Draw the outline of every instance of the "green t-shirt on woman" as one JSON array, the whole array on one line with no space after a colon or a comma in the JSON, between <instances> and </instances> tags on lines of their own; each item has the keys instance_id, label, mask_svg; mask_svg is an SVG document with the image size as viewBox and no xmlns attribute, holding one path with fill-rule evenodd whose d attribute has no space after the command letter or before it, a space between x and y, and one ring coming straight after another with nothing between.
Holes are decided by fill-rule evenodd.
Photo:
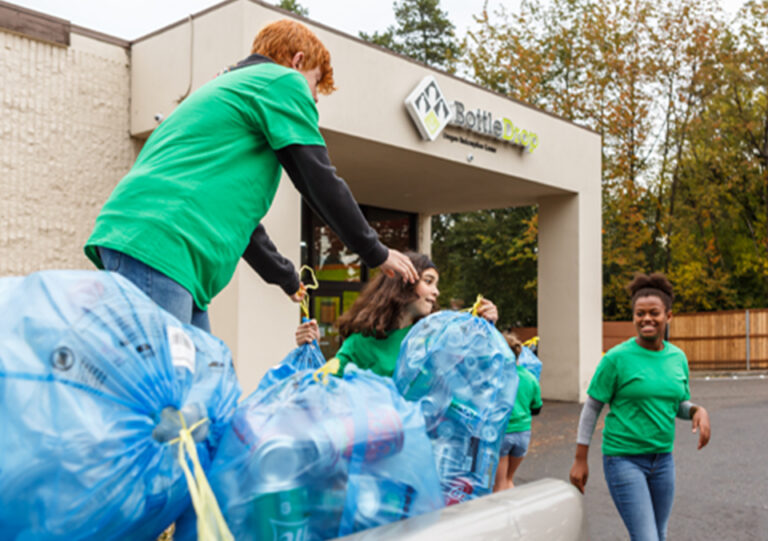
<instances>
[{"instance_id":1,"label":"green t-shirt on woman","mask_svg":"<svg viewBox=\"0 0 768 541\"><path fill-rule=\"evenodd\" d=\"M378 338L357 333L352 334L346 338L336 356L340 361L339 375L343 374L344 368L348 363L353 363L362 369L369 369L379 375L386 377L392 377L394 372L402 341L413 326L408 327L391 331L385 338Z\"/></svg>"},{"instance_id":2,"label":"green t-shirt on woman","mask_svg":"<svg viewBox=\"0 0 768 541\"><path fill-rule=\"evenodd\" d=\"M685 354L676 346L664 341L662 351L654 351L643 348L632 338L608 351L599 364L586 393L593 398L610 405L610 410L605 419L602 448L604 455L614 456L672 452L675 433L675 420L680 402L690 399L688 362Z\"/></svg>"}]
</instances>

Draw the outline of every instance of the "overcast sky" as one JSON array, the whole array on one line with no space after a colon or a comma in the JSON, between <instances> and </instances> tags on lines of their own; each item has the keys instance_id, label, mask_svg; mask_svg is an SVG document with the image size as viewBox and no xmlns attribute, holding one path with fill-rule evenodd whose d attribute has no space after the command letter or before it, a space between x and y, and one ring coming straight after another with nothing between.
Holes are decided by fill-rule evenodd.
<instances>
[{"instance_id":1,"label":"overcast sky","mask_svg":"<svg viewBox=\"0 0 768 541\"><path fill-rule=\"evenodd\" d=\"M166 25L184 19L189 13L195 13L220 2L222 0L6 0L15 4L46 13L68 20L75 24L128 40L140 37ZM309 9L309 17L316 21L356 36L360 30L370 33L377 30L381 31L395 22L392 7L393 2L389 0L299 0L299 4ZM484 0L441 0L440 5L447 12L461 35L473 24L472 16L482 10ZM732 15L742 4L743 0L720 0L721 5ZM518 5L520 0L489 0L489 11L502 2L510 9Z\"/></svg>"}]
</instances>

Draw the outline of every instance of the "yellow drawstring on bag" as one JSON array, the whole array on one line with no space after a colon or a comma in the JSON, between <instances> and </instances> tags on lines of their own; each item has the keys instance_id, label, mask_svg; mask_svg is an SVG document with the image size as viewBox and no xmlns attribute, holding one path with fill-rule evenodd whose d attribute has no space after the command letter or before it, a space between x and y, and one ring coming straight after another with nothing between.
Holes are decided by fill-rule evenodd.
<instances>
[{"instance_id":1,"label":"yellow drawstring on bag","mask_svg":"<svg viewBox=\"0 0 768 541\"><path fill-rule=\"evenodd\" d=\"M313 379L317 382L327 385L329 376L337 373L340 368L340 362L338 358L333 357L313 373ZM313 269L305 265L299 270L299 277L305 271L309 272L313 283L310 285L304 286L305 290L310 290L317 289L319 286L315 275ZM310 320L309 303L309 295L307 294L301 299L301 308L305 320Z\"/></svg>"},{"instance_id":2,"label":"yellow drawstring on bag","mask_svg":"<svg viewBox=\"0 0 768 541\"><path fill-rule=\"evenodd\" d=\"M522 345L527 347L536 346L538 345L539 341L539 336L535 336L530 339L524 342L523 343Z\"/></svg>"},{"instance_id":3,"label":"yellow drawstring on bag","mask_svg":"<svg viewBox=\"0 0 768 541\"><path fill-rule=\"evenodd\" d=\"M471 312L471 315L478 316L479 307L482 303L483 298L484 298L482 294L478 294L475 302L471 307L460 310L462 312Z\"/></svg>"},{"instance_id":4,"label":"yellow drawstring on bag","mask_svg":"<svg viewBox=\"0 0 768 541\"><path fill-rule=\"evenodd\" d=\"M338 373L340 366L340 361L337 357L333 357L328 361L321 367L316 370L313 374L313 380L319 383L322 382L323 385L327 385L329 376Z\"/></svg>"},{"instance_id":5,"label":"yellow drawstring on bag","mask_svg":"<svg viewBox=\"0 0 768 541\"><path fill-rule=\"evenodd\" d=\"M192 433L204 423L209 422L207 418L202 419L187 428L184 416L179 412L182 427L179 431L179 437L169 441L169 444L179 443L178 460L184 472L188 486L192 503L197 516L197 523L198 541L234 541L234 537L227 526L215 497L200 463ZM192 463L194 476L187 463L187 455Z\"/></svg>"},{"instance_id":6,"label":"yellow drawstring on bag","mask_svg":"<svg viewBox=\"0 0 768 541\"><path fill-rule=\"evenodd\" d=\"M309 304L309 297L308 290L313 290L318 288L319 284L312 268L304 264L299 271L299 278L305 270L309 273L313 283L310 285L302 285L305 293L300 302L300 306L303 315L307 320L310 319Z\"/></svg>"}]
</instances>

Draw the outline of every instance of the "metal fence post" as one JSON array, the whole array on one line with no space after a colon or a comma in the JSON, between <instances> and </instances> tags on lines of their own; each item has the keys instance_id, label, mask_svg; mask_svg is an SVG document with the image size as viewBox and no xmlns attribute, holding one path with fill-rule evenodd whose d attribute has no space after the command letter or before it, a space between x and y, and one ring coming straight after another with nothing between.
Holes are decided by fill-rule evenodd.
<instances>
[{"instance_id":1,"label":"metal fence post","mask_svg":"<svg viewBox=\"0 0 768 541\"><path fill-rule=\"evenodd\" d=\"M746 370L749 371L750 369L750 326L749 309L745 310L746 334Z\"/></svg>"}]
</instances>

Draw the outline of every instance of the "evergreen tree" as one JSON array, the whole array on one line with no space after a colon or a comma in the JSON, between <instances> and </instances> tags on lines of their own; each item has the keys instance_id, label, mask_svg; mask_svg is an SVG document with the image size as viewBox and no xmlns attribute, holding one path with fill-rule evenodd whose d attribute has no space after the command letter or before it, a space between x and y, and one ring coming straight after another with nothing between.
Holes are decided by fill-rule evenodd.
<instances>
[{"instance_id":1,"label":"evergreen tree","mask_svg":"<svg viewBox=\"0 0 768 541\"><path fill-rule=\"evenodd\" d=\"M373 34L359 33L361 38L412 58L431 66L451 70L459 51L459 47L455 40L455 27L448 18L447 13L441 9L439 0L403 0L393 4L396 26L390 26L383 33L375 32Z\"/></svg>"},{"instance_id":2,"label":"evergreen tree","mask_svg":"<svg viewBox=\"0 0 768 541\"><path fill-rule=\"evenodd\" d=\"M308 17L309 13L309 10L303 6L296 0L281 0L276 6L283 9L294 13L300 16Z\"/></svg>"}]
</instances>

